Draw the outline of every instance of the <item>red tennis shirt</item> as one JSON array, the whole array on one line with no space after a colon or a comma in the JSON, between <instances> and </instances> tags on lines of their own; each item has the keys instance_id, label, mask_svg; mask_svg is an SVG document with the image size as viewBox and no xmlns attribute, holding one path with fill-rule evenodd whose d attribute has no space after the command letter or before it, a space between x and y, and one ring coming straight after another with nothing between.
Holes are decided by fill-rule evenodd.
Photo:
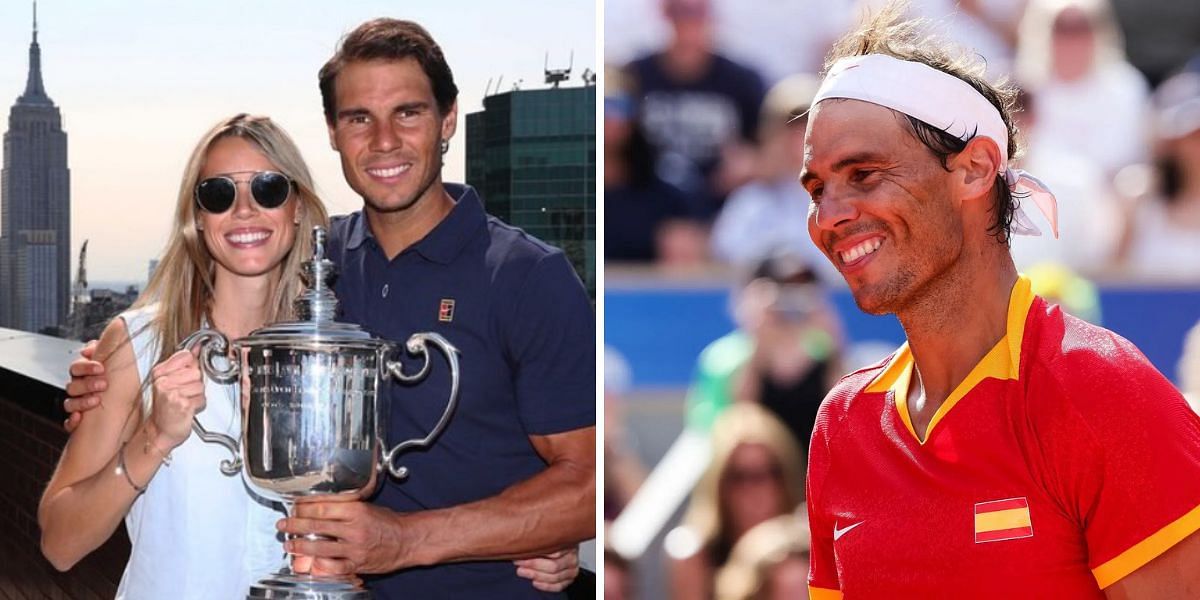
<instances>
[{"instance_id":1,"label":"red tennis shirt","mask_svg":"<svg viewBox=\"0 0 1200 600\"><path fill-rule=\"evenodd\" d=\"M1200 420L1175 389L1132 344L1113 333L1070 316L1031 293L1029 281L1022 276L1011 293L1006 334L937 410L922 443L911 425L905 400L914 363L907 344L882 363L845 376L821 406L809 456L808 503L812 536L810 592L816 598L1103 598L1101 590L1132 572L1200 528Z\"/></svg>"}]
</instances>

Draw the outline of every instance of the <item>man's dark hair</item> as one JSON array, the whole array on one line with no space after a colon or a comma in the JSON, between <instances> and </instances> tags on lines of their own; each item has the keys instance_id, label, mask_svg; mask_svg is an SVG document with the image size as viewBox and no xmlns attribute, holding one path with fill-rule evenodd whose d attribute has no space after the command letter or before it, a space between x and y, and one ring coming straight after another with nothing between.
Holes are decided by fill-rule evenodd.
<instances>
[{"instance_id":1,"label":"man's dark hair","mask_svg":"<svg viewBox=\"0 0 1200 600\"><path fill-rule=\"evenodd\" d=\"M872 54L882 54L902 60L921 63L961 79L987 99L998 111L1008 132L1008 154L1010 163L1023 152L1013 118L1016 89L1004 82L993 86L984 76L985 64L975 55L970 55L955 46L927 34L927 21L920 19L900 21L908 5L903 2L891 2L887 7L838 41L827 56L824 68L825 73L841 58ZM913 133L939 160L947 170L949 157L963 150L968 142L911 116L905 115ZM993 225L987 230L1001 243L1008 245L1014 213L1019 205L1002 176L998 174L993 189Z\"/></svg>"},{"instance_id":2,"label":"man's dark hair","mask_svg":"<svg viewBox=\"0 0 1200 600\"><path fill-rule=\"evenodd\" d=\"M400 61L411 58L417 61L430 81L439 111L443 115L449 111L456 100L458 92L451 70L445 59L441 49L426 30L416 22L386 18L379 18L361 24L343 38L333 57L328 60L319 72L319 84L325 116L329 123L334 123L336 116L335 82L339 73L351 62L379 60Z\"/></svg>"}]
</instances>

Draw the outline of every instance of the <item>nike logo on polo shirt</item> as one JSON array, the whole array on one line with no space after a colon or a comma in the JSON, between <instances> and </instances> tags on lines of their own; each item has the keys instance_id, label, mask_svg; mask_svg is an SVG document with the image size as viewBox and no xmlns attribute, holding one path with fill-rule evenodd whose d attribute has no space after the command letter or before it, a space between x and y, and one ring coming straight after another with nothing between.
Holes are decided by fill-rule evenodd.
<instances>
[{"instance_id":1,"label":"nike logo on polo shirt","mask_svg":"<svg viewBox=\"0 0 1200 600\"><path fill-rule=\"evenodd\" d=\"M454 316L455 300L453 299L442 299L440 303L438 314L438 320L441 322L448 323L452 322Z\"/></svg>"},{"instance_id":2,"label":"nike logo on polo shirt","mask_svg":"<svg viewBox=\"0 0 1200 600\"><path fill-rule=\"evenodd\" d=\"M864 521L859 521L848 526L840 529L837 526L836 521L833 533L833 540L836 541L838 540L851 530L866 522Z\"/></svg>"}]
</instances>

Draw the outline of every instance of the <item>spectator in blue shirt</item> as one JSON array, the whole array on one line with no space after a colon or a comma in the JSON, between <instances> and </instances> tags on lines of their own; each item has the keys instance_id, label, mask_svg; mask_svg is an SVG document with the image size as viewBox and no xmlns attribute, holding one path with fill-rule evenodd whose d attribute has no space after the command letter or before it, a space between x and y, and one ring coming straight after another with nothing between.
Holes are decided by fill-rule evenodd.
<instances>
[{"instance_id":1,"label":"spectator in blue shirt","mask_svg":"<svg viewBox=\"0 0 1200 600\"><path fill-rule=\"evenodd\" d=\"M662 51L635 60L626 67L638 94L638 122L658 152L657 170L664 179L690 195L696 212L709 221L716 215L729 191L750 178L753 163L751 150L758 125L758 111L765 94L765 85L757 72L715 52L710 0L661 0L663 13L671 27L672 39Z\"/></svg>"}]
</instances>

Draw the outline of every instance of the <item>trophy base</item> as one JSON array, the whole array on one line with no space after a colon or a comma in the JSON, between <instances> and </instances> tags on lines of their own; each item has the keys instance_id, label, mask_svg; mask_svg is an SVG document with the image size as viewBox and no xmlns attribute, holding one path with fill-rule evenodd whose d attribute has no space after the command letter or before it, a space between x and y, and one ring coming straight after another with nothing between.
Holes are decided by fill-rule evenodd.
<instances>
[{"instance_id":1,"label":"trophy base","mask_svg":"<svg viewBox=\"0 0 1200 600\"><path fill-rule=\"evenodd\" d=\"M357 586L349 578L324 577L293 573L285 571L272 574L252 585L246 600L371 600L372 594L367 590Z\"/></svg>"}]
</instances>

